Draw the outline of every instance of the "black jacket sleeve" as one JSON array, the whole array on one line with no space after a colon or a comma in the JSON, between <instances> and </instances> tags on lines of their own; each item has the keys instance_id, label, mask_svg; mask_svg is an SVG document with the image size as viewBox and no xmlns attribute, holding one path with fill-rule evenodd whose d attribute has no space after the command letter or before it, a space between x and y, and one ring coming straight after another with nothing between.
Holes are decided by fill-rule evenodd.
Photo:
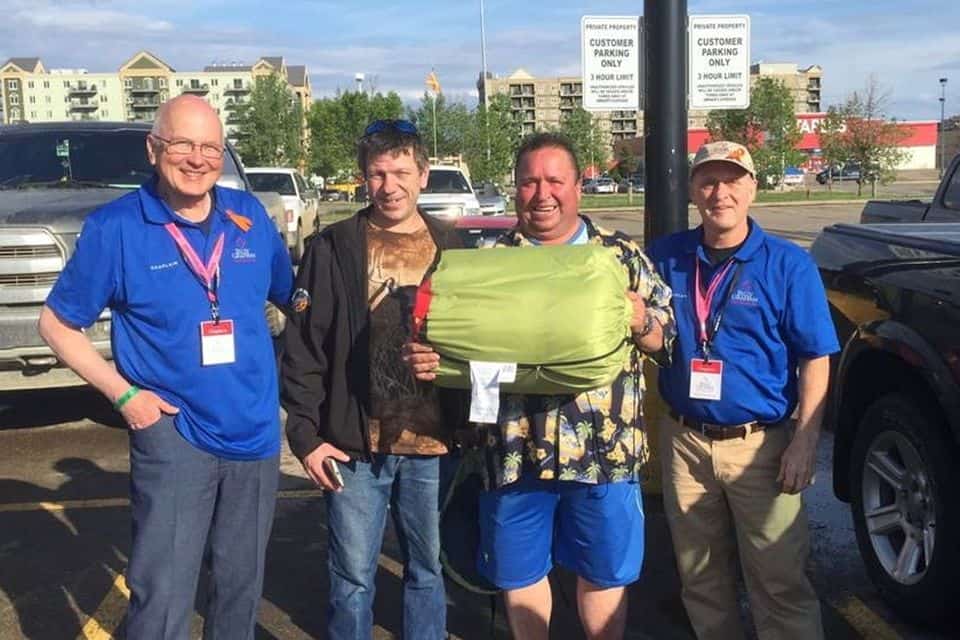
<instances>
[{"instance_id":1,"label":"black jacket sleeve","mask_svg":"<svg viewBox=\"0 0 960 640\"><path fill-rule=\"evenodd\" d=\"M330 363L323 346L333 321L335 310L332 276L332 248L328 236L322 234L313 240L300 266L294 287L293 308L284 336L284 353L281 371L281 402L287 412L286 433L292 452L301 460L324 442L320 434L320 417L328 397Z\"/></svg>"}]
</instances>

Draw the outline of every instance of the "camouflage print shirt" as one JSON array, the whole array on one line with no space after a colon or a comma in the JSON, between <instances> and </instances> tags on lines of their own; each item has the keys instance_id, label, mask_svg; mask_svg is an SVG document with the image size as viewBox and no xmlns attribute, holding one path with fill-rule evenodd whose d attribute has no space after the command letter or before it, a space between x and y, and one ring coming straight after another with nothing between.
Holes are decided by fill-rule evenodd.
<instances>
[{"instance_id":1,"label":"camouflage print shirt","mask_svg":"<svg viewBox=\"0 0 960 640\"><path fill-rule=\"evenodd\" d=\"M487 446L493 485L498 487L517 481L522 474L532 473L545 480L554 479L594 484L634 479L648 454L642 419L643 394L645 389L642 371L642 354L635 348L628 364L611 385L578 394L557 396L502 394L498 422L487 431ZM656 273L650 261L630 238L621 232L611 232L596 226L585 216L580 216L587 226L588 242L602 245L615 252L627 273L630 289L639 293L645 301L650 312L663 328L664 348L651 356L661 366L669 365L671 347L676 334L673 313L670 306L671 291ZM497 246L531 246L531 242L517 230L500 237Z\"/></svg>"}]
</instances>

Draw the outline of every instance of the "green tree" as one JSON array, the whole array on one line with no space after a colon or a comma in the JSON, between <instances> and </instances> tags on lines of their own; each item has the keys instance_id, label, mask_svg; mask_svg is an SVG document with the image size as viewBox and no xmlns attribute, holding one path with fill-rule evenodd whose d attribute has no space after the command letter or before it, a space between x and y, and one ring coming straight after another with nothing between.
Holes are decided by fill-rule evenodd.
<instances>
[{"instance_id":1,"label":"green tree","mask_svg":"<svg viewBox=\"0 0 960 640\"><path fill-rule=\"evenodd\" d=\"M473 115L463 103L457 102L448 103L443 93L433 95L425 90L419 108L408 108L408 116L416 125L429 154L433 156L444 156L464 154L468 133L473 124ZM436 118L436 127L434 127L434 113Z\"/></svg>"},{"instance_id":2,"label":"green tree","mask_svg":"<svg viewBox=\"0 0 960 640\"><path fill-rule=\"evenodd\" d=\"M832 108L834 120L827 126L820 126L821 149L829 150L832 159L857 163L860 167L861 179L858 183L858 195L862 195L862 186L864 182L871 184L871 192L875 197L877 182L883 184L894 180L896 167L905 160L907 153L899 147L899 143L910 134L897 125L896 120L886 120L886 107L890 95L882 89L875 77L871 76L863 90L853 92L841 106ZM842 126L835 124L842 121Z\"/></svg>"},{"instance_id":3,"label":"green tree","mask_svg":"<svg viewBox=\"0 0 960 640\"><path fill-rule=\"evenodd\" d=\"M247 101L233 103L231 116L238 121L236 132L237 150L247 166L269 166L276 165L294 167L299 165L303 154L302 127L302 114L300 105L288 87L286 81L275 73L257 79Z\"/></svg>"},{"instance_id":4,"label":"green tree","mask_svg":"<svg viewBox=\"0 0 960 640\"><path fill-rule=\"evenodd\" d=\"M512 170L515 155L520 143L520 134L511 110L509 97L503 94L495 94L489 98L489 109L480 103L472 115L472 120L465 136L464 155L473 180L500 182L508 178Z\"/></svg>"},{"instance_id":5,"label":"green tree","mask_svg":"<svg viewBox=\"0 0 960 640\"><path fill-rule=\"evenodd\" d=\"M377 119L396 119L402 117L403 105L399 95L394 92L386 94L377 93L372 95L362 92L342 92L331 98L325 98L314 102L307 118L311 134L310 158L308 163L310 171L328 178L345 179L356 175L356 144L368 124Z\"/></svg>"},{"instance_id":6,"label":"green tree","mask_svg":"<svg viewBox=\"0 0 960 640\"><path fill-rule=\"evenodd\" d=\"M582 168L591 167L605 167L609 150L603 140L603 136L592 115L581 107L577 107L561 119L559 132L571 140Z\"/></svg>"},{"instance_id":7,"label":"green tree","mask_svg":"<svg viewBox=\"0 0 960 640\"><path fill-rule=\"evenodd\" d=\"M827 167L843 165L850 161L851 150L845 140L846 126L847 117L842 109L836 106L830 106L824 118L818 125L817 129L819 137L822 158ZM832 179L827 182L828 190L832 190Z\"/></svg>"},{"instance_id":8,"label":"green tree","mask_svg":"<svg viewBox=\"0 0 960 640\"><path fill-rule=\"evenodd\" d=\"M768 188L780 184L785 167L801 164L805 156L795 148L803 135L796 121L793 98L789 90L783 82L772 78L761 77L752 88L750 106L745 110L712 111L708 114L707 125L712 140L728 140L740 143L747 147L753 158L760 188Z\"/></svg>"}]
</instances>

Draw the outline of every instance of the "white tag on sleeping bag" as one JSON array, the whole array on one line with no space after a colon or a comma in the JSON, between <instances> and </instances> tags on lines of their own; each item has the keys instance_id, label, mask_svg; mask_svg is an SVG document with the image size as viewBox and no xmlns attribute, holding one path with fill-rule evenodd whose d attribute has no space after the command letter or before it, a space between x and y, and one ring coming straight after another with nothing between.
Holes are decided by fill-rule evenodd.
<instances>
[{"instance_id":1,"label":"white tag on sleeping bag","mask_svg":"<svg viewBox=\"0 0 960 640\"><path fill-rule=\"evenodd\" d=\"M517 363L507 363L470 361L471 389L471 400L469 420L476 423L496 424L499 410L500 384L513 382L516 378Z\"/></svg>"}]
</instances>

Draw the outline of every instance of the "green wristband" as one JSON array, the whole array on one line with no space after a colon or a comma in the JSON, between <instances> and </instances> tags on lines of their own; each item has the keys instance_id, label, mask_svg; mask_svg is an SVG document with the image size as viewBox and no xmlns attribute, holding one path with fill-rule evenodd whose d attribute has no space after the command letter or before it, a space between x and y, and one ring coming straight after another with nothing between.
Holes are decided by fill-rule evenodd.
<instances>
[{"instance_id":1,"label":"green wristband","mask_svg":"<svg viewBox=\"0 0 960 640\"><path fill-rule=\"evenodd\" d=\"M122 407L140 391L140 388L132 384L131 387L113 403L114 408L118 411L122 409Z\"/></svg>"}]
</instances>

